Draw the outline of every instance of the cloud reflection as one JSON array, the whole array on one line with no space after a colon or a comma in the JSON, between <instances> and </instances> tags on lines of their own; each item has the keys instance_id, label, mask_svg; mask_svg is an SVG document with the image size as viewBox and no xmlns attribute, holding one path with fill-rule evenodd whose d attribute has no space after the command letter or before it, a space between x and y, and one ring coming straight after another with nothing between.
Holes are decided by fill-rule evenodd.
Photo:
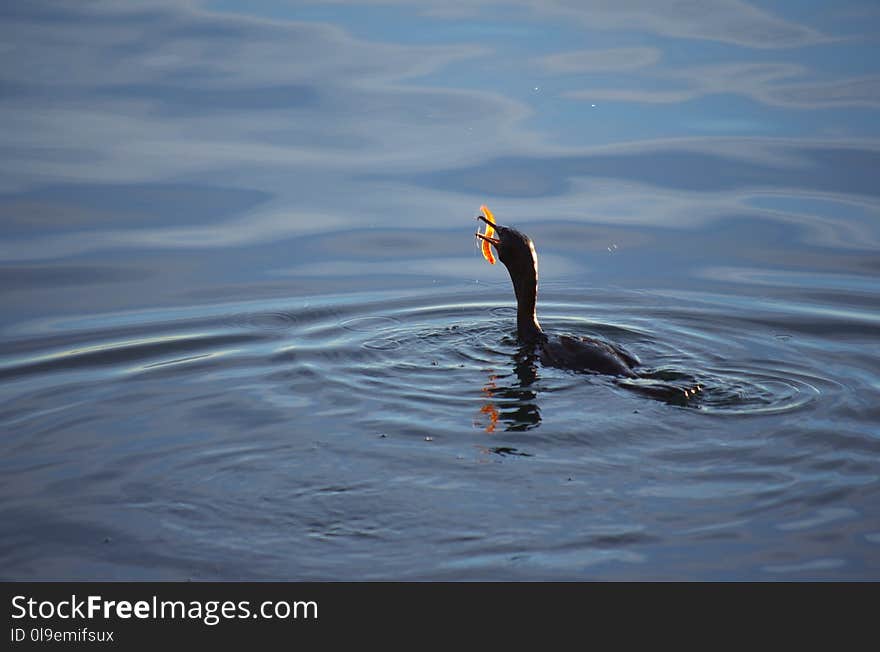
<instances>
[{"instance_id":1,"label":"cloud reflection","mask_svg":"<svg viewBox=\"0 0 880 652\"><path fill-rule=\"evenodd\" d=\"M880 76L867 76L858 78L811 81L794 81L808 76L809 71L801 65L778 63L737 63L654 70L654 78L668 81L669 86L657 89L640 86L634 79L631 87L611 88L600 87L564 92L563 97L594 102L599 100L648 103L680 103L715 94L743 95L754 101L773 106L803 109L816 109L836 107L880 107ZM570 53L584 58L584 52ZM568 55L555 55L564 59Z\"/></svg>"},{"instance_id":2,"label":"cloud reflection","mask_svg":"<svg viewBox=\"0 0 880 652\"><path fill-rule=\"evenodd\" d=\"M796 47L823 42L829 39L816 29L784 18L739 0L708 0L697 3L687 0L672 0L660 3L649 0L448 0L444 2L419 2L418 6L426 15L451 18L478 17L485 11L499 7L522 7L538 18L572 21L590 29L649 33L669 37L719 41L759 49ZM413 5L407 0L368 0L367 4L382 5ZM351 4L351 0L323 0L328 4Z\"/></svg>"},{"instance_id":3,"label":"cloud reflection","mask_svg":"<svg viewBox=\"0 0 880 652\"><path fill-rule=\"evenodd\" d=\"M70 5L58 14L39 2L7 10L0 31L11 52L0 65L1 81L9 90L0 106L4 148L13 152L0 163L2 190L11 191L57 181L151 181L260 164L291 170L317 165L351 169L397 164L414 167L477 156L484 147L519 143L523 134L511 127L528 113L524 106L493 92L420 87L410 80L484 53L482 45L412 46L362 41L331 25L225 16L185 6L159 4L147 10L138 5L109 3Z\"/></svg>"},{"instance_id":4,"label":"cloud reflection","mask_svg":"<svg viewBox=\"0 0 880 652\"><path fill-rule=\"evenodd\" d=\"M398 40L360 37L334 24L238 15L209 10L213 3L107 1L60 5L51 2L7 3L0 9L3 56L0 60L0 194L0 217L7 229L0 244L0 260L20 261L71 257L103 249L224 248L290 239L310 233L398 227L406 215L412 228L442 229L466 219L480 202L506 198L505 219L533 221L548 218L670 226L709 220L724 214L767 214L749 203L750 194L773 190L787 195L876 197L877 144L871 140L819 142L812 138L694 139L659 122L653 128L664 140L630 136L652 121L646 112L601 123L579 115L560 128L553 122L557 105L532 92L536 70L566 98L673 104L726 92L781 108L877 107L880 85L869 69L858 76L818 77L805 62L725 61L732 49L767 50L829 44L829 37L812 27L739 1L653 3L641 0L592 3L477 0L413 5L388 0L400 18ZM525 23L519 37L491 40L460 30L430 44L406 43L406 25L418 11L453 22L464 15L487 17L485 29ZM673 66L670 39L688 39L717 53L711 64ZM565 138L594 132L598 141L629 141L608 146L553 144L554 128ZM554 39L533 48L519 47L515 38L536 38L550 25ZM163 188L186 196L182 204L157 202L155 191ZM569 50L555 51L557 34L568 35ZM616 135L604 135L605 124L617 128Z\"/></svg>"},{"instance_id":5,"label":"cloud reflection","mask_svg":"<svg viewBox=\"0 0 880 652\"><path fill-rule=\"evenodd\" d=\"M723 141L719 140L691 149L693 142L669 143L637 148L606 148L583 153L535 158L517 157L496 158L480 165L450 170L443 174L414 175L414 181L442 188L465 188L477 195L517 197L533 197L566 194L573 178L621 179L660 187L687 191L718 192L756 188L808 188L814 191L840 192L873 197L880 196L880 191L873 173L880 165L880 149L840 143L805 145L801 143L780 141L771 144L777 153L772 164L760 162L760 149L772 143L764 141L748 158L726 155ZM735 143L748 151L748 143Z\"/></svg>"},{"instance_id":6,"label":"cloud reflection","mask_svg":"<svg viewBox=\"0 0 880 652\"><path fill-rule=\"evenodd\" d=\"M546 71L555 74L563 74L597 72L613 72L634 70L655 64L661 59L661 52L658 48L640 47L638 48L616 48L600 50L581 50L548 55L537 59L536 63Z\"/></svg>"}]
</instances>

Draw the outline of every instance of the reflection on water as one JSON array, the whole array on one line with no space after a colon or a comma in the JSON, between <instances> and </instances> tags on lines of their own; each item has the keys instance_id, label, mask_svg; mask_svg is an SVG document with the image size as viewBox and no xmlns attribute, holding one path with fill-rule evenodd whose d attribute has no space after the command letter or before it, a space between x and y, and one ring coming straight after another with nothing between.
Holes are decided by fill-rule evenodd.
<instances>
[{"instance_id":1,"label":"reflection on water","mask_svg":"<svg viewBox=\"0 0 880 652\"><path fill-rule=\"evenodd\" d=\"M0 7L0 298L0 414L3 508L0 560L6 578L590 579L880 578L877 314L880 233L877 11L870 1L805 9L797 2L618 3L461 0L455 3L244 3L237 0L59 3L36 1ZM643 360L648 378L630 384L546 367L516 345L510 284L484 265L473 245L471 215L484 202L535 240L541 259L540 319L547 330L619 341ZM703 389L678 405L643 395L669 384Z\"/></svg>"},{"instance_id":2,"label":"reflection on water","mask_svg":"<svg viewBox=\"0 0 880 652\"><path fill-rule=\"evenodd\" d=\"M24 347L47 353L4 360L4 382L13 394L0 416L11 434L4 442L5 483L16 497L7 513L28 525L10 540L33 543L6 557L23 574L41 574L36 564L51 558L70 577L89 574L64 561L70 553L87 560L94 572L176 577L272 576L292 569L302 577L326 577L330 571L317 561L327 541L359 541L365 548L396 546L399 554L369 576L460 577L460 563L479 576L560 577L571 573L568 550L581 550L583 569L599 550L611 550L631 561L607 567L612 576L629 576L625 564L663 554L666 545L690 545L708 554L747 531L793 520L813 523L816 509L846 509L856 538L841 548L858 551L873 505L861 501L876 481L873 404L863 399L877 375L846 373L836 366L852 360L846 347L816 363L805 356L820 339L808 324L785 340L749 327L750 317L729 312L718 321L704 302L681 301L675 309L650 292L546 289L543 321L549 329L621 339L668 381L684 367L706 383L699 402L681 408L641 396L609 378L544 367L516 343L507 307L485 299L483 287L457 284L402 298L394 291L370 295L330 295L247 307L233 304L212 318L178 309L176 320L140 322L151 337L122 337L132 326L69 332L68 338L91 337L94 342L49 353L59 337L57 331L20 340ZM479 507L521 486L524 474L534 489L517 500L544 505L545 528L581 509L580 521L549 546L503 502L488 521ZM420 566L422 537L435 528L437 516L450 533L428 572ZM809 548L816 527L771 529L767 544ZM168 558L144 557L141 542L156 522L176 553ZM279 548L281 529L306 551L295 564ZM249 551L266 556L256 570L240 568L235 558ZM490 539L499 528L512 536L513 548L493 548ZM516 468L474 475L472 465L515 463ZM355 573L360 558L340 552L335 561ZM51 495L54 508L26 511L28 504ZM515 550L528 561L510 566L504 550ZM679 510L686 527L666 521L670 510ZM415 494L435 507L428 514L412 501ZM229 533L230 522L247 524L247 533ZM714 575L711 554L698 574ZM107 538L118 543L110 549L92 547ZM81 521L90 527L75 535L71 528ZM776 571L750 567L755 577ZM717 538L704 533L714 523ZM732 522L716 521L719 510Z\"/></svg>"},{"instance_id":3,"label":"reflection on water","mask_svg":"<svg viewBox=\"0 0 880 652\"><path fill-rule=\"evenodd\" d=\"M513 372L502 375L492 374L481 392L490 400L480 408L480 412L488 415L489 423L484 427L487 433L495 432L499 419L503 424L506 431L525 431L536 427L541 423L541 418L537 391L532 387L538 379L538 360L534 352L525 347L517 350L513 357Z\"/></svg>"}]
</instances>

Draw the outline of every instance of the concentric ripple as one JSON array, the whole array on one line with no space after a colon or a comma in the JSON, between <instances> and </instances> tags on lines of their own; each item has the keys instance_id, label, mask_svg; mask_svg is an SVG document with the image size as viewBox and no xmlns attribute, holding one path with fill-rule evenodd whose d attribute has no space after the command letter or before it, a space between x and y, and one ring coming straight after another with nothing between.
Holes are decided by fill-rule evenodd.
<instances>
[{"instance_id":1,"label":"concentric ripple","mask_svg":"<svg viewBox=\"0 0 880 652\"><path fill-rule=\"evenodd\" d=\"M235 315L229 320L231 324L253 329L271 331L286 330L294 327L299 320L297 315L290 312L272 310L263 312L246 312Z\"/></svg>"},{"instance_id":2,"label":"concentric ripple","mask_svg":"<svg viewBox=\"0 0 880 652\"><path fill-rule=\"evenodd\" d=\"M793 373L765 372L748 369L710 369L701 372L700 377L703 390L697 404L701 410L715 414L749 415L781 413L797 410L821 398L821 391L817 385L822 379L800 376Z\"/></svg>"},{"instance_id":3,"label":"concentric ripple","mask_svg":"<svg viewBox=\"0 0 880 652\"><path fill-rule=\"evenodd\" d=\"M352 294L158 311L152 320L141 315L92 317L87 326L25 332L0 353L0 376L9 399L0 408L6 479L37 478L25 484L87 501L114 495L143 515L144 537L152 537L156 522L202 551L214 539L249 550L253 543L245 534L229 536L230 521L243 533L256 529L273 542L299 532L298 546L355 536L374 557L414 521L414 540L480 528L495 505L524 505L511 522L475 538L467 558L501 555L493 534L509 526L529 534L536 522L556 533L559 522L570 522L559 551L544 551L548 559L568 559L568 550L617 551L689 537L736 536L742 527L715 523L717 509L704 510L707 495L724 504L726 523L741 523L769 511L796 523L804 520L800 506L789 509L793 482L820 505L842 503L853 488L874 480L871 464L878 451L876 437L847 416L873 410L851 383L873 381L847 358L846 372L816 365L809 323L782 341L773 315L761 315L761 329L720 302L710 306L643 293L545 290L538 314L546 331L603 338L624 346L643 361L642 390L620 379L545 367L515 339L515 313L507 295L487 297L482 287L451 287L419 292ZM658 388L698 386L702 390L683 401L664 400ZM691 531L658 517L672 507L668 501L687 501L675 514ZM439 527L425 504L444 506L445 522ZM607 524L619 535L592 537ZM462 530L462 504L470 510Z\"/></svg>"},{"instance_id":4,"label":"concentric ripple","mask_svg":"<svg viewBox=\"0 0 880 652\"><path fill-rule=\"evenodd\" d=\"M455 427L474 422L474 409L522 412L527 421L507 423L514 428L538 427L532 413L551 396L567 395L574 405L564 407L572 419L577 418L576 402L590 400L587 386L609 386L608 379L541 367L519 348L514 333L515 310L510 305L487 302L475 291L437 293L433 295L359 300L329 297L296 304L233 312L212 322L200 319L200 332L186 332L187 318L182 315L180 333L164 321L158 334L149 335L150 324L143 324L143 334L92 333L96 341L83 343L81 334L75 334L76 348L58 347L58 336L52 336L52 350L34 352L25 359L1 361L0 376L9 377L82 369L111 371L120 364L130 372L176 366L176 373L186 374L188 366L223 354L239 379L251 375L254 383L274 376L282 367L286 376L308 378L308 386L297 387L298 393L321 387L322 402L334 402L374 424L391 414L407 414L416 422ZM592 302L567 300L566 295L543 297L541 320L547 331L604 338L629 348L644 362L642 386L670 384L685 387L700 386L702 391L683 405L708 414L753 415L779 413L802 408L821 397L822 389L835 383L786 353L791 342L736 327L735 314L701 322L681 303L674 311L658 305L657 298L635 293L623 299L616 293L612 301L598 293ZM627 385L621 382L615 391L626 391Z\"/></svg>"},{"instance_id":5,"label":"concentric ripple","mask_svg":"<svg viewBox=\"0 0 880 652\"><path fill-rule=\"evenodd\" d=\"M570 405L559 404L567 419L578 419L577 403L592 400L592 388L613 386L609 379L554 369L544 369L535 361L525 360L514 335L515 310L511 306L488 303L476 296L437 293L426 300L419 298L389 302L347 303L306 324L307 338L298 338L295 329L282 342L273 362L290 365L291 373L301 365L314 381L316 374L326 400L334 400L379 430L386 419L399 419L402 412L414 423L459 429L463 423L497 427L498 414L508 414L504 428L526 430L540 426L541 403L567 397ZM686 311L679 314L651 306L640 306L636 296L612 303L577 303L547 298L542 305L542 322L548 331L600 337L624 345L643 359L645 379L637 382L657 386L701 387L699 394L680 405L705 414L754 415L779 413L799 409L820 398L822 388L831 382L789 360L784 366L775 358L743 360L742 351L779 342L775 337L757 344L728 326L702 331L695 327ZM621 382L614 391L625 392L632 388Z\"/></svg>"}]
</instances>

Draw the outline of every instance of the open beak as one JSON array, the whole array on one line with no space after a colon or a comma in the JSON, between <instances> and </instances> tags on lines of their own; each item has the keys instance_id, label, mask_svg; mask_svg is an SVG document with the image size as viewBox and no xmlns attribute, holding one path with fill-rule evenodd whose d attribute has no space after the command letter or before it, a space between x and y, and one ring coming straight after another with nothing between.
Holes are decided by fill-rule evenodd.
<instances>
[{"instance_id":1,"label":"open beak","mask_svg":"<svg viewBox=\"0 0 880 652\"><path fill-rule=\"evenodd\" d=\"M500 240L496 238L492 237L488 237L481 233L474 234L479 238L485 241L490 243L496 247L500 245Z\"/></svg>"},{"instance_id":2,"label":"open beak","mask_svg":"<svg viewBox=\"0 0 880 652\"><path fill-rule=\"evenodd\" d=\"M496 247L500 245L500 239L493 237L488 236L478 232L474 234L479 238L485 241L490 243ZM490 225L497 230L498 226L489 221L486 217L482 215L478 215L477 219L482 221Z\"/></svg>"}]
</instances>

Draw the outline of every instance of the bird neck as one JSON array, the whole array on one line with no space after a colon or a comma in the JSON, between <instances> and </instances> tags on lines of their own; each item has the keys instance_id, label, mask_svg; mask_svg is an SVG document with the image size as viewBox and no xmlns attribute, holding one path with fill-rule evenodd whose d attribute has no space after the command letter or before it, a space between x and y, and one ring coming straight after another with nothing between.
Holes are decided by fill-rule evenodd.
<instances>
[{"instance_id":1,"label":"bird neck","mask_svg":"<svg viewBox=\"0 0 880 652\"><path fill-rule=\"evenodd\" d=\"M544 334L538 321L536 315L537 285L537 270L535 269L521 275L511 276L517 301L517 332L519 340L523 342L532 342L543 338Z\"/></svg>"}]
</instances>

